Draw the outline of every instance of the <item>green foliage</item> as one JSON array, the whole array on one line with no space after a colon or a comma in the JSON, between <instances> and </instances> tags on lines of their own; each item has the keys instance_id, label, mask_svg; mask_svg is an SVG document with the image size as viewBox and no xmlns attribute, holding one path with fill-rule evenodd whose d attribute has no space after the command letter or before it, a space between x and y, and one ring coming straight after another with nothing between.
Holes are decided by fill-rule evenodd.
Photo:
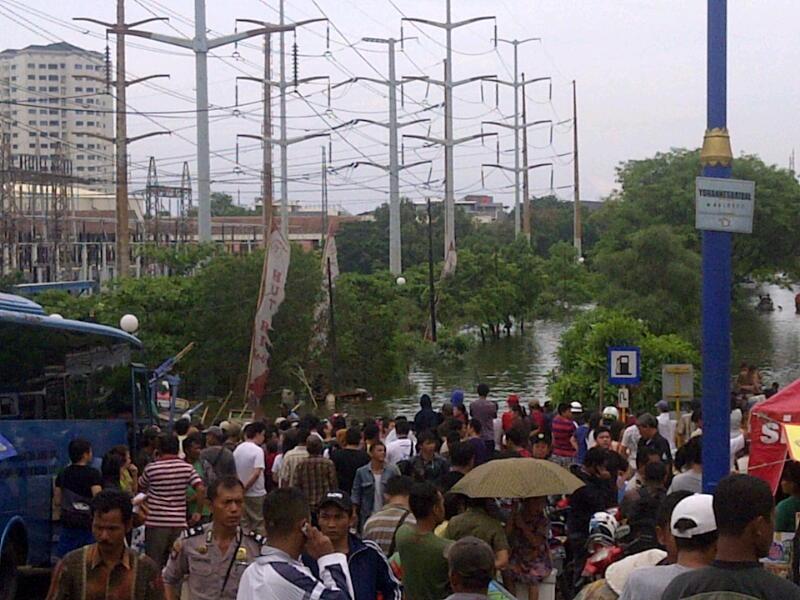
<instances>
[{"instance_id":1,"label":"green foliage","mask_svg":"<svg viewBox=\"0 0 800 600\"><path fill-rule=\"evenodd\" d=\"M644 322L621 312L600 308L579 316L571 327L562 336L558 352L559 368L551 374L548 389L551 400L555 403L577 400L589 406L598 406L601 384L607 405L616 399L617 387L604 383L607 371L607 349L612 346L637 346L641 347L642 369L642 383L631 390L632 409L649 409L661 396L661 364L690 363L699 369L699 353L690 343L676 335L654 335Z\"/></svg>"},{"instance_id":2,"label":"green foliage","mask_svg":"<svg viewBox=\"0 0 800 600\"><path fill-rule=\"evenodd\" d=\"M25 282L20 271L16 271L5 275L0 275L0 292L7 293L14 293L14 286Z\"/></svg>"},{"instance_id":3,"label":"green foliage","mask_svg":"<svg viewBox=\"0 0 800 600\"><path fill-rule=\"evenodd\" d=\"M648 226L628 236L629 246L616 250L611 243L600 242L597 247L593 265L603 282L598 300L605 306L615 307L647 320L652 330L657 333L679 332L689 337L694 333L699 322L700 302L700 257L696 251L692 250L686 236L676 233L676 229L664 224Z\"/></svg>"},{"instance_id":4,"label":"green foliage","mask_svg":"<svg viewBox=\"0 0 800 600\"><path fill-rule=\"evenodd\" d=\"M139 253L147 264L155 264L163 268L171 275L187 275L212 257L220 254L221 247L213 244L188 244L173 246L160 246L149 244L140 248Z\"/></svg>"}]
</instances>

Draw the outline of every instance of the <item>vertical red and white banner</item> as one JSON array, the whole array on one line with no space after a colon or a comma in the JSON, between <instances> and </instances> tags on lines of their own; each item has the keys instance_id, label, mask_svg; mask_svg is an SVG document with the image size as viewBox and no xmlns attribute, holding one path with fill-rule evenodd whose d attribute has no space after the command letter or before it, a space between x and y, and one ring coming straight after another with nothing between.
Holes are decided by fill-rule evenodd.
<instances>
[{"instance_id":1,"label":"vertical red and white banner","mask_svg":"<svg viewBox=\"0 0 800 600\"><path fill-rule=\"evenodd\" d=\"M269 359L272 344L270 338L273 319L285 297L285 287L290 261L291 248L289 242L281 233L279 229L272 229L268 249L265 255L258 306L255 318L248 373L247 390L248 407L255 411L258 407L265 393L269 374Z\"/></svg>"}]
</instances>

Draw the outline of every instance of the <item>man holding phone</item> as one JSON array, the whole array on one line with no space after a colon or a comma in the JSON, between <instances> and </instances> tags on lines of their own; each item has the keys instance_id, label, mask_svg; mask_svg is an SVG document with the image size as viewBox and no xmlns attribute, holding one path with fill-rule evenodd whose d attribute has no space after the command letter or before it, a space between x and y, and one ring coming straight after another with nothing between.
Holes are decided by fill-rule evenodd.
<instances>
[{"instance_id":1,"label":"man holding phone","mask_svg":"<svg viewBox=\"0 0 800 600\"><path fill-rule=\"evenodd\" d=\"M300 600L311 597L323 600L353 600L354 594L346 555L335 551L331 540L311 525L307 499L299 489L290 487L274 490L264 500L264 515L269 545L263 548L261 556L245 570L240 582L237 600ZM304 553L317 562L319 578L314 577L310 569L299 560Z\"/></svg>"}]
</instances>

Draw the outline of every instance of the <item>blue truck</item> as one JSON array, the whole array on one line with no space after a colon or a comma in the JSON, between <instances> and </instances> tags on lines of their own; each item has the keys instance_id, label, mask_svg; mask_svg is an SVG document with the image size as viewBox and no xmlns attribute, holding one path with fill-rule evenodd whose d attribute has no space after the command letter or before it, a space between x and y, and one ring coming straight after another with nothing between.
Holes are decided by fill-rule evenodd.
<instances>
[{"instance_id":1,"label":"blue truck","mask_svg":"<svg viewBox=\"0 0 800 600\"><path fill-rule=\"evenodd\" d=\"M82 437L92 442L95 456L100 457L114 445L127 444L135 451L142 430L157 421L156 410L149 391L148 372L137 360L142 344L137 338L118 329L94 323L64 319L57 315L47 315L40 305L23 297L0 293L0 600L10 600L15 597L19 568L24 567L51 567L54 561L53 553L60 527L53 519L52 501L55 475L68 464L67 447L71 438Z\"/></svg>"}]
</instances>

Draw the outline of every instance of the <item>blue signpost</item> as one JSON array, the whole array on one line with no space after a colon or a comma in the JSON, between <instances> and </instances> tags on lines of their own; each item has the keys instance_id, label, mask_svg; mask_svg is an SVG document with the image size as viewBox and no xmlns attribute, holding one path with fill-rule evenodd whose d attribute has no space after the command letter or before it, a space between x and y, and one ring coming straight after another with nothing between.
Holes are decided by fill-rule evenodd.
<instances>
[{"instance_id":1,"label":"blue signpost","mask_svg":"<svg viewBox=\"0 0 800 600\"><path fill-rule=\"evenodd\" d=\"M732 234L728 232L704 230L702 234L702 336L703 490L708 493L713 492L718 482L730 472L729 418L730 410L730 397L731 265ZM726 124L726 52L727 0L707 0L707 127L701 157L704 177L731 178L732 156Z\"/></svg>"}]
</instances>

